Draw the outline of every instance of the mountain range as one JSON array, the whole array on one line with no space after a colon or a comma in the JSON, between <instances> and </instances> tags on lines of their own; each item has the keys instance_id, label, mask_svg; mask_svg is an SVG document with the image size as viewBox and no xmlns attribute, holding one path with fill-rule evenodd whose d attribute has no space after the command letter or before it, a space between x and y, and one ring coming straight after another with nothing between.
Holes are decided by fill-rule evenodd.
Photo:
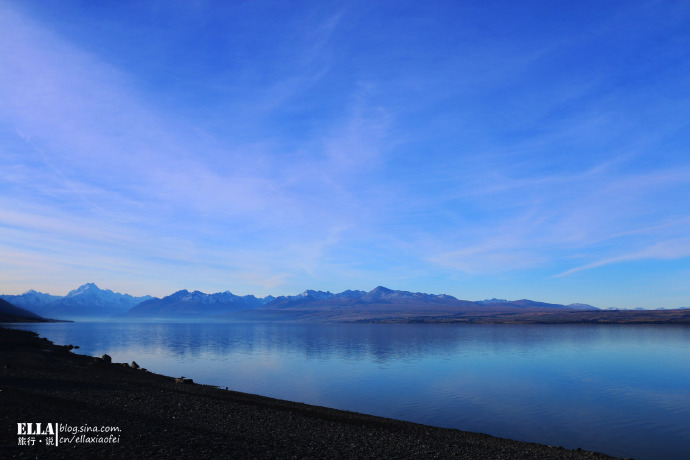
<instances>
[{"instance_id":1,"label":"mountain range","mask_svg":"<svg viewBox=\"0 0 690 460\"><path fill-rule=\"evenodd\" d=\"M417 310L454 309L466 311L508 310L525 309L598 309L592 306L581 304L562 305L531 301L526 299L513 301L495 299L480 301L474 301L460 300L452 296L445 294L438 295L398 290L393 290L379 286L370 292L349 290L338 294L333 294L329 292L308 290L299 295L286 297L281 296L265 304L262 309L280 310L291 309L330 310L359 308L376 309Z\"/></svg>"},{"instance_id":2,"label":"mountain range","mask_svg":"<svg viewBox=\"0 0 690 460\"><path fill-rule=\"evenodd\" d=\"M135 297L128 294L116 293L110 290L102 290L93 283L87 283L71 291L65 296L57 296L30 290L20 295L0 295L1 298L15 306L22 308L41 316L52 318L68 319L97 318L109 318L116 314L124 313L136 305L152 298L151 296Z\"/></svg>"},{"instance_id":3,"label":"mountain range","mask_svg":"<svg viewBox=\"0 0 690 460\"><path fill-rule=\"evenodd\" d=\"M589 305L579 304L563 305L532 301L524 299L512 301L501 299L474 301L461 300L446 294L437 295L390 289L380 286L370 291L348 290L336 294L326 291L307 290L298 295L258 298L252 295L238 296L228 291L211 294L195 291L181 290L162 298L148 296L136 297L98 288L94 283L87 283L63 296L56 296L31 290L21 295L0 295L5 300L18 307L40 316L63 319L104 319L113 317L137 319L145 318L166 319L201 319L233 317L259 319L275 319L315 317L335 319L340 318L401 316L420 315L445 315L465 312L482 313L552 310L599 310Z\"/></svg>"},{"instance_id":4,"label":"mountain range","mask_svg":"<svg viewBox=\"0 0 690 460\"><path fill-rule=\"evenodd\" d=\"M154 298L141 302L126 312L121 316L134 317L159 318L182 317L211 317L239 310L254 310L274 300L274 297L257 298L253 295L241 296L234 295L228 291L212 294L208 294L198 291L190 292L186 290L181 290L161 299Z\"/></svg>"},{"instance_id":5,"label":"mountain range","mask_svg":"<svg viewBox=\"0 0 690 460\"><path fill-rule=\"evenodd\" d=\"M21 295L0 295L0 322L17 322L63 320L105 320L114 318L137 321L144 319L170 321L259 321L407 323L497 324L690 324L690 309L624 310L612 309L602 310L590 305L576 303L565 305L527 300L488 299L475 301L461 300L446 294L438 295L390 289L380 286L370 291L348 290L336 294L326 291L307 290L298 295L259 298L252 295L238 296L228 291L211 294L195 291L182 290L161 298L146 296L136 297L98 288L94 283L87 283L63 296L56 296L30 290Z\"/></svg>"},{"instance_id":6,"label":"mountain range","mask_svg":"<svg viewBox=\"0 0 690 460\"><path fill-rule=\"evenodd\" d=\"M371 291L347 290L336 294L326 291L307 290L298 295L260 298L251 295L239 296L226 292L211 294L195 291L182 290L160 299L156 298L144 301L120 316L134 318L154 318L158 319L183 318L286 319L342 319L358 317L380 317L388 315L435 314L449 314L463 312L501 312L543 310L597 309L591 306L582 304L563 305L523 300L512 301L495 299L475 302L463 300L444 294L437 295L389 289L379 286Z\"/></svg>"}]
</instances>

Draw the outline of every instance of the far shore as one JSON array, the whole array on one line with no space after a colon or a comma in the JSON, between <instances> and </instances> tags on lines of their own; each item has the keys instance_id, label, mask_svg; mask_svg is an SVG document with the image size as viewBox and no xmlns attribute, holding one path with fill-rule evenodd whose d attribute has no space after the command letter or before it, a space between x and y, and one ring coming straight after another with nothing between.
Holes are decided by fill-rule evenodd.
<instances>
[{"instance_id":1,"label":"far shore","mask_svg":"<svg viewBox=\"0 0 690 460\"><path fill-rule=\"evenodd\" d=\"M466 313L447 315L419 315L403 318L380 318L360 321L382 323L386 322L407 323L438 323L461 324L629 324L652 325L690 325L690 309L677 309L673 310L536 310L520 312L502 312L487 314Z\"/></svg>"},{"instance_id":2,"label":"far shore","mask_svg":"<svg viewBox=\"0 0 690 460\"><path fill-rule=\"evenodd\" d=\"M230 391L193 382L193 376L168 377L149 372L135 364L109 363L106 359L75 354L73 345L56 345L32 332L0 328L0 449L5 457L64 458L412 458L515 459L614 459L604 454L517 441L452 429L446 429ZM95 428L108 431L73 436L69 431L53 433L54 429L89 430Z\"/></svg>"}]
</instances>

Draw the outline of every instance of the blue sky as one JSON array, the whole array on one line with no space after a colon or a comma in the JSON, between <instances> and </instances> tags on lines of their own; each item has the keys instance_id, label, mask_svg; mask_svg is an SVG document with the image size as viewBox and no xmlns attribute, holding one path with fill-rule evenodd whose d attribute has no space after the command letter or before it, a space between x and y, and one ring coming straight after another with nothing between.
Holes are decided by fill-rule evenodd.
<instances>
[{"instance_id":1,"label":"blue sky","mask_svg":"<svg viewBox=\"0 0 690 460\"><path fill-rule=\"evenodd\" d=\"M565 303L582 302L602 307L690 307L690 6L684 1L569 2L455 1L266 2L262 1L3 1L0 9L0 293L17 294L32 289L61 295L87 281L121 292L165 296L180 288L262 295L294 294L307 289L331 290L388 288L453 295L462 299L523 298Z\"/></svg>"}]
</instances>

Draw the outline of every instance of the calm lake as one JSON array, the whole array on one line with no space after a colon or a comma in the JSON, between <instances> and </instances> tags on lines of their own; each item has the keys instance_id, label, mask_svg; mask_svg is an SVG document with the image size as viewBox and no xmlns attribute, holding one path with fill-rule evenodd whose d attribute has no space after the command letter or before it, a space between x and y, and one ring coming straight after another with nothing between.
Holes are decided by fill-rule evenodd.
<instances>
[{"instance_id":1,"label":"calm lake","mask_svg":"<svg viewBox=\"0 0 690 460\"><path fill-rule=\"evenodd\" d=\"M486 433L497 436L572 448L578 447L636 459L690 459L690 326L494 325L334 324L215 324L55 323L16 325L12 327L33 330L59 344L80 345L79 353L90 355L110 354L115 362L135 362L151 371L177 377L185 376L199 382L262 395L439 426Z\"/></svg>"}]
</instances>

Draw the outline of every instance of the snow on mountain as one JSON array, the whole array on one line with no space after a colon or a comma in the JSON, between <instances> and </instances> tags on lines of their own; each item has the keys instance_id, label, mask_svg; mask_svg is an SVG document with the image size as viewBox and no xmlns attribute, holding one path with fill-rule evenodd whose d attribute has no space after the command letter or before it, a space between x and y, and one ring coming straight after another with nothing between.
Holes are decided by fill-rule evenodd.
<instances>
[{"instance_id":1,"label":"snow on mountain","mask_svg":"<svg viewBox=\"0 0 690 460\"><path fill-rule=\"evenodd\" d=\"M93 283L87 283L71 291L64 297L66 298L75 297L85 295L97 296L101 296L100 292L107 292L101 290ZM112 293L112 291L108 290L106 291Z\"/></svg>"},{"instance_id":2,"label":"snow on mountain","mask_svg":"<svg viewBox=\"0 0 690 460\"><path fill-rule=\"evenodd\" d=\"M132 317L163 318L188 317L208 318L239 310L249 310L258 308L268 302L273 301L274 297L257 298L253 295L237 296L228 291L212 294L208 294L198 291L181 290L161 299L155 298L142 302L125 312L123 316Z\"/></svg>"},{"instance_id":3,"label":"snow on mountain","mask_svg":"<svg viewBox=\"0 0 690 460\"><path fill-rule=\"evenodd\" d=\"M38 292L32 289L20 295L0 295L0 297L16 306L38 312L39 311L43 311L47 309L55 302L63 298L62 296L56 296L44 293Z\"/></svg>"},{"instance_id":4,"label":"snow on mountain","mask_svg":"<svg viewBox=\"0 0 690 460\"><path fill-rule=\"evenodd\" d=\"M128 294L116 293L110 290L102 290L93 283L87 283L71 291L65 296L55 296L30 290L19 296L0 296L6 300L18 306L29 310L45 317L61 319L96 318L108 318L115 314L125 312L140 302L151 299L151 296L135 297Z\"/></svg>"},{"instance_id":5,"label":"snow on mountain","mask_svg":"<svg viewBox=\"0 0 690 460\"><path fill-rule=\"evenodd\" d=\"M428 303L439 304L452 304L459 301L454 297L449 295L443 294L438 295L415 292L388 289L382 286L379 286L361 297L361 301L365 303L415 303L424 304Z\"/></svg>"},{"instance_id":6,"label":"snow on mountain","mask_svg":"<svg viewBox=\"0 0 690 460\"><path fill-rule=\"evenodd\" d=\"M556 309L596 309L585 304L573 304L569 306L533 301L525 299L513 301L495 298L476 302L461 300L446 294L431 294L390 289L383 286L379 286L368 292L348 290L334 295L329 292L317 291L307 291L295 296L281 296L263 306L263 310L326 310L365 309L418 310L438 311L442 310L455 311L504 311Z\"/></svg>"},{"instance_id":7,"label":"snow on mountain","mask_svg":"<svg viewBox=\"0 0 690 460\"><path fill-rule=\"evenodd\" d=\"M492 299L488 299L477 301L474 302L476 303L485 305L498 304L505 303L509 302L509 301L505 299L501 299L493 298Z\"/></svg>"},{"instance_id":8,"label":"snow on mountain","mask_svg":"<svg viewBox=\"0 0 690 460\"><path fill-rule=\"evenodd\" d=\"M327 292L321 291L307 290L305 291L298 296L300 296L304 298L309 298L317 300L323 300L331 298L334 294L330 292L326 291Z\"/></svg>"},{"instance_id":9,"label":"snow on mountain","mask_svg":"<svg viewBox=\"0 0 690 460\"><path fill-rule=\"evenodd\" d=\"M349 308L379 308L413 307L420 308L429 307L469 305L478 306L466 301L460 301L454 297L445 294L437 295L421 293L415 293L407 291L392 290L379 285L370 292L348 290L334 295L329 292L316 291L307 291L297 296L281 296L265 305L263 309L314 309L318 310L327 309L336 309L341 310Z\"/></svg>"},{"instance_id":10,"label":"snow on mountain","mask_svg":"<svg viewBox=\"0 0 690 460\"><path fill-rule=\"evenodd\" d=\"M348 290L335 294L328 291L306 290L298 295L258 298L252 295L238 296L229 291L207 294L200 291L181 290L161 299L149 296L137 297L101 289L93 283L87 283L71 291L64 298L30 290L21 295L4 295L0 297L19 307L45 317L64 319L123 317L142 317L155 318L194 317L205 318L222 316L231 312L253 310L325 310L372 309L448 311L509 311L529 309L552 309L597 310L590 305L576 303L565 305L538 302L525 299L512 301L495 298L473 302L459 299L446 294L439 295L389 289L381 285L368 292L357 290Z\"/></svg>"}]
</instances>

